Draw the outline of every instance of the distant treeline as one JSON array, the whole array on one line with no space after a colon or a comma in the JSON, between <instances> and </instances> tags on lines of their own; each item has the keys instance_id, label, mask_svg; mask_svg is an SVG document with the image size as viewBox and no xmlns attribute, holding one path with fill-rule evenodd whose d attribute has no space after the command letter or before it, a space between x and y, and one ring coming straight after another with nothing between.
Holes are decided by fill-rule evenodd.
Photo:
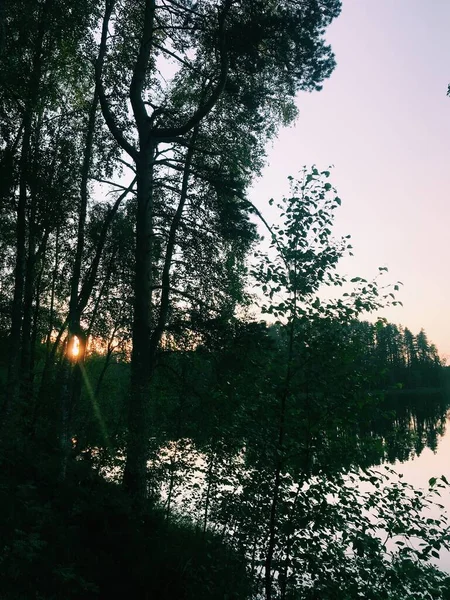
<instances>
[{"instance_id":1,"label":"distant treeline","mask_svg":"<svg viewBox=\"0 0 450 600\"><path fill-rule=\"evenodd\" d=\"M384 388L433 388L441 386L443 376L442 372L443 362L440 358L436 346L428 340L427 335L423 329L415 336L407 327L398 326L380 319L374 324L367 322L354 323L353 327L357 329L366 341L365 350L365 360L370 361L376 371L379 384Z\"/></svg>"}]
</instances>

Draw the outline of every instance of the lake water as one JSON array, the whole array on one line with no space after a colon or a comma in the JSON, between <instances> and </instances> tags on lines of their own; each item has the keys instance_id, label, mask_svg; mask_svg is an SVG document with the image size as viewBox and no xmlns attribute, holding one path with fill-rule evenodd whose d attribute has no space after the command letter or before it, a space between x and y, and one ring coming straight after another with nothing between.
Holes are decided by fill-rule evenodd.
<instances>
[{"instance_id":1,"label":"lake water","mask_svg":"<svg viewBox=\"0 0 450 600\"><path fill-rule=\"evenodd\" d=\"M404 391L386 396L381 405L375 404L367 419L349 424L348 439L352 440L349 446L353 455L358 457L358 464L365 467L383 464L390 464L396 472L403 475L403 480L418 488L428 488L428 482L433 477L440 478L443 474L450 482L450 397L436 390L408 392ZM158 462L167 469L172 459L178 460L177 454L184 453L184 459L191 478L188 495L179 487L172 499L172 510L179 510L181 514L197 514L198 505L202 504L206 486L207 461L205 455L195 449L191 440L181 440L176 443L172 443L159 452ZM441 551L439 560L433 560L441 569L450 573L450 552ZM439 503L445 506L444 510L450 515L450 489L443 491ZM162 488L162 498L167 501L169 487L169 481ZM441 511L436 505L428 516L438 518ZM347 452L342 455L342 466L348 459ZM180 471L178 475L189 478L188 474ZM227 491L227 485L223 483L222 489ZM155 468L150 463L148 468Z\"/></svg>"},{"instance_id":2,"label":"lake water","mask_svg":"<svg viewBox=\"0 0 450 600\"><path fill-rule=\"evenodd\" d=\"M438 442L438 448L434 451L426 447L420 455L403 463L398 461L394 464L394 469L399 473L404 474L404 479L416 487L421 488L427 488L430 477L439 477L443 475L450 481L450 416L447 416L447 425L445 434ZM450 552L446 551L441 551L439 560L435 561L440 568L450 573ZM440 502L445 508L448 515L450 515L450 488L448 492L443 491ZM440 510L436 508L433 516L439 516Z\"/></svg>"},{"instance_id":3,"label":"lake water","mask_svg":"<svg viewBox=\"0 0 450 600\"><path fill-rule=\"evenodd\" d=\"M449 398L442 396L442 400L436 402L437 398L426 394L422 397L417 394L413 398L413 403L410 419L410 426L416 439L422 438L422 443L419 442L419 454L412 449L413 456L403 461L397 460L392 464L395 471L404 476L404 480L418 488L427 488L430 478L444 475L450 482L450 423ZM439 560L434 561L440 568L450 573L450 551L441 551ZM445 508L446 513L450 516L450 487L448 491L443 490L439 501ZM438 517L441 512L439 508L435 507L433 516ZM424 444L423 450L420 446Z\"/></svg>"}]
</instances>

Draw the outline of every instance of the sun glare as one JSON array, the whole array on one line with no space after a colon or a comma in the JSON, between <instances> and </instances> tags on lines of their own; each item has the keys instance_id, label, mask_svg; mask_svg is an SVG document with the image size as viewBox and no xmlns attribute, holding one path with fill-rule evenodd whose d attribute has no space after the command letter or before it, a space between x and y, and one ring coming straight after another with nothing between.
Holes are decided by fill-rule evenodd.
<instances>
[{"instance_id":1,"label":"sun glare","mask_svg":"<svg viewBox=\"0 0 450 600\"><path fill-rule=\"evenodd\" d=\"M79 354L79 339L77 336L73 336L72 341L70 352L70 353L73 358L77 358Z\"/></svg>"}]
</instances>

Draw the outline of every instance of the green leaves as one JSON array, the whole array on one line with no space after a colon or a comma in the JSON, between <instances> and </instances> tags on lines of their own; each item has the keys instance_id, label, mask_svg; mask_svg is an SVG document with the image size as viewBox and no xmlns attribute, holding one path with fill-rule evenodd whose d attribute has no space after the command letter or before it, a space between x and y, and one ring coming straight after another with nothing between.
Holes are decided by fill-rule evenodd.
<instances>
[{"instance_id":1,"label":"green leaves","mask_svg":"<svg viewBox=\"0 0 450 600\"><path fill-rule=\"evenodd\" d=\"M326 278L330 270L335 268L336 263L345 251L343 241L332 241L330 227L333 221L334 199L331 184L322 181L323 177L328 177L330 172L326 171L321 174L314 166L309 172L305 167L298 182L290 177L291 196L284 198L277 204L282 220L282 226L275 225L271 228L272 240L269 254L262 257L262 262L252 271L257 283L263 283L270 288L268 295L271 299L275 293L285 296L295 296L298 305L312 296ZM271 199L268 204L273 205L275 200ZM276 272L276 280L270 276Z\"/></svg>"},{"instance_id":2,"label":"green leaves","mask_svg":"<svg viewBox=\"0 0 450 600\"><path fill-rule=\"evenodd\" d=\"M279 314L281 318L290 319L293 304L298 317L301 309L302 314L319 314L325 317L348 320L357 317L364 312L371 312L385 306L401 304L393 293L399 290L400 281L393 286L380 287L378 277L371 281L359 276L351 278L348 283L357 284L352 291L346 291L340 299L319 305L315 301L316 294L324 287L346 286L348 279L336 273L339 261L346 254L351 255L352 246L348 243L349 235L336 240L332 235L334 212L342 202L327 179L330 175L330 170L319 172L315 166L310 169L304 168L301 172L298 180L290 177L291 195L276 203L281 223L271 227L271 243L268 252L260 256L260 262L251 270L257 286L264 283L266 298L272 301L277 295L290 301L285 303ZM387 267L379 267L379 276L387 272ZM268 305L263 304L265 313L272 314ZM268 204L273 205L275 201L271 199Z\"/></svg>"},{"instance_id":3,"label":"green leaves","mask_svg":"<svg viewBox=\"0 0 450 600\"><path fill-rule=\"evenodd\" d=\"M337 580L342 598L421 598L431 590L437 590L435 597L440 598L445 585L445 576L429 564L450 543L446 517L427 520L427 512L446 480L431 477L428 492L414 489L390 469L343 472L343 455L347 453L347 464L371 464L390 455L387 439L371 439L369 451L360 428L368 415L367 408L382 412L380 394L367 392L388 372L388 361L372 366L369 348L380 343L384 336L395 334L394 327L381 318L375 325L357 321L360 314L398 303L394 294L401 284L381 285L380 279L387 271L387 267L379 267L378 276L371 281L360 276L347 278L336 272L339 259L350 251L349 236L336 240L332 236L335 209L342 203L328 181L329 171L319 172L315 167L302 170L299 180L290 179L291 195L278 202L280 223L271 228L272 241L268 251L260 254L251 274L263 293L262 312L280 319L283 324L277 328L277 345L267 360L268 372L262 385L260 411L273 415L263 432L264 448L257 457L259 485L265 474L266 493L253 506L253 518L257 523L257 547L266 548L268 526L274 550L270 557L270 571L282 595L284 584L298 598L335 598ZM260 492L249 480L242 490L242 503ZM347 290L340 296L325 299L323 285ZM261 506L273 516L269 527L260 514ZM410 452L414 441L405 441L402 451ZM430 347L422 335L421 345L427 353ZM267 556L262 552L260 565L267 565ZM354 440L349 432L353 425L356 432Z\"/></svg>"}]
</instances>

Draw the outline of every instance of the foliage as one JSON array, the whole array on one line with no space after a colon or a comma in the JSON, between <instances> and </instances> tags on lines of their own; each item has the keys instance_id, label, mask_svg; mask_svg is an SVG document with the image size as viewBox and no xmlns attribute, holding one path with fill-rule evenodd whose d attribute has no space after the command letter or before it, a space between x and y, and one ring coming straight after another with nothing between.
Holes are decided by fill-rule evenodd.
<instances>
[{"instance_id":1,"label":"foliage","mask_svg":"<svg viewBox=\"0 0 450 600\"><path fill-rule=\"evenodd\" d=\"M428 561L449 544L446 521L422 514L446 480L430 480L431 496L365 468L420 452L426 444L434 449L445 426L446 403L436 389L443 370L436 350L422 330L418 335L380 320L372 326L359 317L396 300L397 287L382 286L380 278L347 280L337 273L339 259L352 249L348 238L332 239L332 224L340 199L329 182L330 172L306 168L278 206L282 223L269 227L269 249L247 259L258 238L252 215L262 216L245 195L252 180L264 166L266 142L296 117L295 92L318 90L336 65L324 31L340 11L340 0L138 1L21 0L0 5L0 375L2 383L0 394L0 576L4 598L229 598L400 598L445 597L446 577ZM269 322L257 322L248 316L254 299ZM416 388L428 388L426 407L410 398ZM247 290L252 284L259 289L254 298Z\"/></svg>"},{"instance_id":2,"label":"foliage","mask_svg":"<svg viewBox=\"0 0 450 600\"><path fill-rule=\"evenodd\" d=\"M322 473L299 485L288 474L283 477L282 484L283 498L279 508L278 532L274 558L274 597L306 599L321 598L387 598L444 598L448 592L449 578L430 563L430 557L438 557L440 549L448 549L449 531L446 517L436 517L432 508L439 499L439 490L448 490L448 484L443 480L431 479L429 491L415 490L390 469L352 471L333 479ZM243 534L231 538L237 548L245 544L244 535L251 536L256 549L251 560L256 573L264 564L262 551L265 545L264 527L260 513L264 506L260 494L258 507L253 508L251 500L257 475L249 473L235 503L241 507L236 509L234 527L243 528ZM262 581L255 576L255 598L262 586ZM247 552L251 556L251 547L247 544Z\"/></svg>"},{"instance_id":3,"label":"foliage","mask_svg":"<svg viewBox=\"0 0 450 600\"><path fill-rule=\"evenodd\" d=\"M172 522L169 528L162 513L150 509L143 515L137 516L124 492L117 484L108 483L94 473L87 462L79 461L73 464L64 483L57 486L49 476L48 468L33 473L30 469L30 457L16 452L14 459L14 473L9 472L3 455L0 500L2 514L0 575L2 580L2 595L13 600L28 598L84 598L89 599L117 597L127 595L138 598L220 599L227 593L230 599L246 597L248 586L244 562L232 549L224 545L219 536L211 534L202 535L186 522Z\"/></svg>"},{"instance_id":4,"label":"foliage","mask_svg":"<svg viewBox=\"0 0 450 600\"><path fill-rule=\"evenodd\" d=\"M286 225L273 229L272 243L282 258L262 256L259 268L253 262L252 273L266 289L266 313L276 313L277 323L270 325L236 317L225 309L221 318L208 318L208 313L180 312L167 333L152 383L152 432L148 468L149 505L138 515L119 485L126 446L126 389L130 373L126 342L120 329L89 357L84 368L84 391L73 414L73 446L65 481L58 481L58 459L44 423L52 428L52 394L40 410L38 436L18 452L16 444L2 450L3 559L1 565L2 580L11 598L37 593L44 597L105 597L119 593L138 597L223 598L318 598L399 598L446 597L448 578L429 563L448 543L447 521L428 512L445 481L431 480L429 494L412 488L390 472L367 470L371 465L421 452L424 444L436 444L447 407L438 394L429 397L426 409L397 387L397 396L381 397L379 368L392 366L382 341L395 329L385 323L372 325L354 319L365 308L378 307L391 292L358 279L343 299L324 300L318 281L342 288L343 279L336 274L336 263L350 242L330 239L334 210L339 204L325 174L311 171L294 187L295 193L284 202ZM121 295L114 287L103 286L96 335L105 336L128 294L125 270ZM127 215L122 214L104 251L113 252L115 235L120 242L116 256L127 256ZM424 362L429 360L429 345L423 333L419 338Z\"/></svg>"}]
</instances>

